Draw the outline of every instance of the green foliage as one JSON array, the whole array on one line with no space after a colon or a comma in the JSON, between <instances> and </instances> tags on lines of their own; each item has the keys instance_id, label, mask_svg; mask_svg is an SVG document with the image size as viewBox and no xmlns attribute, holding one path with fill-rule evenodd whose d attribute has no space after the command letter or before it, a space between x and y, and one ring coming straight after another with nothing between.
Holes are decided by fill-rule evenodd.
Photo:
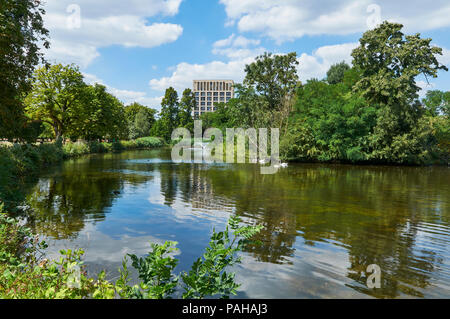
<instances>
[{"instance_id":1,"label":"green foliage","mask_svg":"<svg viewBox=\"0 0 450 319\"><path fill-rule=\"evenodd\" d=\"M125 108L125 112L128 124L129 130L129 139L135 139L141 137L150 136L150 131L155 122L155 118L156 110L148 108L138 103L133 103Z\"/></svg>"},{"instance_id":2,"label":"green foliage","mask_svg":"<svg viewBox=\"0 0 450 319\"><path fill-rule=\"evenodd\" d=\"M171 87L166 90L165 95L162 101L161 106L160 118L159 119L156 127L154 128L159 131L151 133L156 133L156 135L163 138L167 141L170 141L173 130L177 128L178 120L179 105L178 94L174 88Z\"/></svg>"},{"instance_id":3,"label":"green foliage","mask_svg":"<svg viewBox=\"0 0 450 319\"><path fill-rule=\"evenodd\" d=\"M192 116L192 112L196 104L194 94L191 89L185 89L183 92L182 97L180 101L179 108L179 112L177 117L178 121L178 127L182 127L186 128L190 130L193 130L194 122Z\"/></svg>"},{"instance_id":4,"label":"green foliage","mask_svg":"<svg viewBox=\"0 0 450 319\"><path fill-rule=\"evenodd\" d=\"M174 247L177 243L173 242L167 242L162 245L155 244L151 244L153 250L144 258L140 258L135 255L129 255L132 261L132 266L138 271L141 282L139 286L140 289L133 288L132 293L133 298L142 299L165 299L171 296L175 291L179 279L173 274L173 272L179 261L172 257L166 255L177 251Z\"/></svg>"},{"instance_id":5,"label":"green foliage","mask_svg":"<svg viewBox=\"0 0 450 319\"><path fill-rule=\"evenodd\" d=\"M123 105L118 99L108 92L105 86L98 84L91 86L85 86L79 97L82 101L75 106L73 112L69 115L66 136L73 138L81 138L87 140L92 140L104 138L109 139L128 138L128 130L125 113L125 109Z\"/></svg>"},{"instance_id":6,"label":"green foliage","mask_svg":"<svg viewBox=\"0 0 450 319\"><path fill-rule=\"evenodd\" d=\"M128 129L125 117L125 110L123 104L106 90L105 86L98 84L92 86L84 83L83 76L77 67L73 65L64 66L59 64L51 66L45 66L37 69L33 76L32 90L25 99L27 114L34 120L42 122L52 127L53 131L53 136L57 138L62 136L74 139L80 138L90 140L105 138L115 139L128 137Z\"/></svg>"},{"instance_id":7,"label":"green foliage","mask_svg":"<svg viewBox=\"0 0 450 319\"><path fill-rule=\"evenodd\" d=\"M9 206L22 201L24 195L21 189L25 178L37 174L41 168L61 162L64 158L68 158L95 153L103 153L124 150L140 149L162 147L164 144L161 139L154 137L146 137L131 141L117 141L113 143L99 142L94 141L90 142L69 142L63 145L61 141L54 143L48 143L36 145L28 144L15 144L8 146L0 146L0 201L5 202Z\"/></svg>"},{"instance_id":8,"label":"green foliage","mask_svg":"<svg viewBox=\"0 0 450 319\"><path fill-rule=\"evenodd\" d=\"M439 70L448 70L445 66L440 64L437 59L437 55L442 55L442 49L431 45L432 38L422 39L419 34L405 36L401 31L403 25L395 23L385 22L378 27L372 30L365 32L360 40L360 46L353 51L352 55L354 59L353 63L362 70L362 77L355 87L371 103L381 104L399 108L404 108L418 98L417 94L420 89L415 80L419 74L435 78Z\"/></svg>"},{"instance_id":9,"label":"green foliage","mask_svg":"<svg viewBox=\"0 0 450 319\"><path fill-rule=\"evenodd\" d=\"M0 201L5 202L9 207L11 203L20 202L23 198L23 193L21 190L21 181L27 176L36 174L40 168L62 161L63 155L61 148L53 144L44 144L36 146L27 144L23 145L16 144L9 146L0 146Z\"/></svg>"},{"instance_id":10,"label":"green foliage","mask_svg":"<svg viewBox=\"0 0 450 319\"><path fill-rule=\"evenodd\" d=\"M163 141L159 138L155 137L144 137L136 140L137 146L137 148L153 148L160 147L164 145Z\"/></svg>"},{"instance_id":11,"label":"green foliage","mask_svg":"<svg viewBox=\"0 0 450 319\"><path fill-rule=\"evenodd\" d=\"M81 100L83 91L86 85L83 81L83 76L76 65L70 65L64 66L59 64L57 65L40 67L33 73L33 79L32 90L25 100L26 108L27 113L34 119L47 123L52 126L56 138L64 135L68 129L69 121L74 114L76 114L79 109L78 105L82 102Z\"/></svg>"},{"instance_id":12,"label":"green foliage","mask_svg":"<svg viewBox=\"0 0 450 319\"><path fill-rule=\"evenodd\" d=\"M280 106L285 98L288 97L294 93L298 83L298 77L296 68L299 63L297 60L297 55L294 51L285 55L273 55L270 53L266 53L256 58L256 61L246 66L245 70L246 74L243 85L254 86L255 90L264 97L268 104L269 109L274 110Z\"/></svg>"},{"instance_id":13,"label":"green foliage","mask_svg":"<svg viewBox=\"0 0 450 319\"><path fill-rule=\"evenodd\" d=\"M0 204L0 266L0 298L43 299L78 299L83 298L110 299L118 297L129 299L164 299L171 298L178 288L180 277L182 280L183 298L188 299L219 296L226 298L235 293L239 285L235 283L234 274L226 273L226 268L240 261L236 254L243 249L263 227L257 226L249 226L239 227L240 219L232 216L225 231L217 233L213 231L210 244L203 256L194 262L192 269L177 276L173 273L179 261L172 256L177 251L175 242L167 242L162 245L152 244L152 251L145 257L130 255L133 267L137 269L140 281L139 285L129 286L129 272L127 266L127 260L125 256L120 273L120 277L114 284L105 279L106 274L103 270L95 279L88 276L82 259L84 250L60 250L61 257L56 260L42 259L43 251L48 245L34 236L29 229L21 226L17 220L6 216L3 212L3 204ZM229 233L233 230L233 236Z\"/></svg>"},{"instance_id":14,"label":"green foliage","mask_svg":"<svg viewBox=\"0 0 450 319\"><path fill-rule=\"evenodd\" d=\"M355 94L350 94L351 86L344 82L334 85L330 85L323 81L311 80L299 89L297 102L289 125L287 134L283 137L280 145L282 156L288 159L323 161L339 160L356 161L366 160L367 155L364 148L367 135L369 135L376 123L376 112L375 108L368 106L364 99Z\"/></svg>"},{"instance_id":15,"label":"green foliage","mask_svg":"<svg viewBox=\"0 0 450 319\"><path fill-rule=\"evenodd\" d=\"M243 249L246 244L250 243L251 238L262 230L261 226L254 226L238 227L241 220L235 216L230 218L228 225L225 231L217 233L214 229L211 238L210 243L202 257L198 258L194 263L190 271L181 274L184 290L183 299L201 299L207 296L221 296L221 298L229 298L230 295L235 295L239 285L235 281L235 277L234 273L227 273L226 268L240 262L240 258L235 255Z\"/></svg>"},{"instance_id":16,"label":"green foliage","mask_svg":"<svg viewBox=\"0 0 450 319\"><path fill-rule=\"evenodd\" d=\"M337 76L346 66L338 65L330 68L328 83L312 80L297 91L297 101L286 132L281 141L281 155L288 159L322 161L340 161L407 164L427 164L448 162L448 125L448 94L431 90L421 104L418 100L418 87L415 78L420 74L427 76L436 77L439 70L448 70L445 66L439 64L436 56L442 54L442 49L430 45L431 39L422 39L419 34L405 36L401 31L403 25L385 22L379 27L364 34L360 41L360 46L353 51L354 67Z\"/></svg>"},{"instance_id":17,"label":"green foliage","mask_svg":"<svg viewBox=\"0 0 450 319\"><path fill-rule=\"evenodd\" d=\"M192 111L195 105L195 98L193 92L189 89L184 90L181 100L179 100L178 95L174 88L171 87L166 90L165 95L161 104L161 111L159 115L159 118L153 126L150 132L152 136L157 136L163 138L166 142L170 142L173 130L177 128L182 127L192 130L194 122L192 116Z\"/></svg>"},{"instance_id":18,"label":"green foliage","mask_svg":"<svg viewBox=\"0 0 450 319\"><path fill-rule=\"evenodd\" d=\"M148 136L150 132L151 127L152 123L148 120L147 113L144 111L139 111L136 116L134 121L130 129L130 138L134 139L139 137Z\"/></svg>"},{"instance_id":19,"label":"green foliage","mask_svg":"<svg viewBox=\"0 0 450 319\"><path fill-rule=\"evenodd\" d=\"M0 7L0 137L15 138L20 137L24 137L23 130L27 125L27 120L24 114L24 107L21 100L21 95L27 92L30 88L30 78L36 65L40 63L44 63L43 55L40 51L40 47L49 48L48 35L50 34L43 24L43 16L45 12L40 1L25 0L21 1L13 0L2 0Z\"/></svg>"},{"instance_id":20,"label":"green foliage","mask_svg":"<svg viewBox=\"0 0 450 319\"><path fill-rule=\"evenodd\" d=\"M344 79L344 75L350 68L350 66L344 61L340 62L342 63L338 63L331 66L327 73L327 82L330 84L337 84L343 81Z\"/></svg>"},{"instance_id":21,"label":"green foliage","mask_svg":"<svg viewBox=\"0 0 450 319\"><path fill-rule=\"evenodd\" d=\"M179 262L171 254L177 251L175 242L167 242L163 245L152 244L152 251L144 258L140 258L135 255L129 255L132 260L132 266L137 269L141 283L132 287L128 285L129 279L126 258L123 262L120 278L116 284L118 293L122 298L153 299L171 298L180 282L184 299L196 299L219 296L227 299L231 294L235 294L239 286L235 281L234 273L227 273L226 268L240 262L240 258L235 255L243 249L245 245L249 244L254 236L261 231L262 226L238 226L241 221L238 217L231 217L225 231L221 232L213 231L209 246L203 256L195 261L189 272L183 272L177 276L172 273Z\"/></svg>"},{"instance_id":22,"label":"green foliage","mask_svg":"<svg viewBox=\"0 0 450 319\"><path fill-rule=\"evenodd\" d=\"M450 91L445 92L437 90L431 90L427 92L426 97L422 101L422 103L425 108L427 115L432 116L437 116L441 114L443 115L450 116Z\"/></svg>"}]
</instances>

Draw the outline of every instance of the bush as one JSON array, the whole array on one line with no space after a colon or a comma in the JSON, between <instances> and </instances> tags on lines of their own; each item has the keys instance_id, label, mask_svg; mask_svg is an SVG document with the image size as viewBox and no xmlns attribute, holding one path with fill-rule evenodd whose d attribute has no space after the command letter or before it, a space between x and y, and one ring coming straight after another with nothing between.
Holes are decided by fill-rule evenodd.
<instances>
[{"instance_id":1,"label":"bush","mask_svg":"<svg viewBox=\"0 0 450 319\"><path fill-rule=\"evenodd\" d=\"M252 237L261 230L260 226L239 227L240 219L233 216L224 232L213 232L210 243L204 255L196 260L188 273L184 272L178 276L172 274L179 261L170 255L175 249L175 243L167 242L163 245L152 244L152 250L144 259L131 254L132 266L138 269L140 284L132 287L128 285L128 273L126 257L120 270L120 277L115 284L105 280L106 272L101 272L96 279L89 277L82 260L84 250L74 250L60 251L61 257L57 260L42 259L41 250L47 247L46 243L40 241L31 234L30 230L19 225L18 221L2 214L3 205L0 205L0 241L5 244L0 245L0 298L39 299L75 299L86 298L111 299L117 297L139 299L163 299L172 297L181 279L181 287L184 291L182 298L189 299L219 296L226 299L231 294L235 294L239 285L235 282L234 275L226 272L226 268L241 261L236 255Z\"/></svg>"},{"instance_id":2,"label":"bush","mask_svg":"<svg viewBox=\"0 0 450 319\"><path fill-rule=\"evenodd\" d=\"M163 142L160 138L154 137L144 137L136 140L137 146L139 148L152 148L161 147L165 144Z\"/></svg>"},{"instance_id":3,"label":"bush","mask_svg":"<svg viewBox=\"0 0 450 319\"><path fill-rule=\"evenodd\" d=\"M63 147L63 151L65 156L68 157L78 156L88 154L90 153L90 150L88 144L83 142L78 142L74 143L66 143Z\"/></svg>"}]
</instances>

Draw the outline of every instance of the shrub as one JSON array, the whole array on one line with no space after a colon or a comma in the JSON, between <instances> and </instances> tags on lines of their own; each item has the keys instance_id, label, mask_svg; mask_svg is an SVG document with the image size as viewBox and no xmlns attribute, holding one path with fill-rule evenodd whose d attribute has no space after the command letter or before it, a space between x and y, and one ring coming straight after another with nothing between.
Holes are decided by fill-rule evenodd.
<instances>
[{"instance_id":1,"label":"shrub","mask_svg":"<svg viewBox=\"0 0 450 319\"><path fill-rule=\"evenodd\" d=\"M159 138L155 137L144 137L136 140L137 146L140 148L151 148L160 147L164 145L163 141Z\"/></svg>"},{"instance_id":2,"label":"shrub","mask_svg":"<svg viewBox=\"0 0 450 319\"><path fill-rule=\"evenodd\" d=\"M83 142L78 142L74 143L66 143L63 147L63 151L65 156L68 157L78 156L88 154L90 153L90 150L88 144Z\"/></svg>"},{"instance_id":3,"label":"shrub","mask_svg":"<svg viewBox=\"0 0 450 319\"><path fill-rule=\"evenodd\" d=\"M152 244L152 251L145 257L130 255L133 267L137 269L141 281L139 285L129 286L127 263L126 256L123 262L120 277L115 284L105 280L106 273L101 271L96 280L88 276L82 259L84 250L60 250L61 257L57 260L42 259L41 249L45 249L48 245L32 235L30 230L19 225L18 221L2 214L3 205L0 205L0 241L5 244L0 245L0 298L41 299L73 299L86 298L109 299L117 297L139 299L158 299L171 298L181 281L181 287L184 291L182 298L189 299L219 296L227 299L231 294L235 294L238 287L233 273L227 273L225 268L241 261L236 255L262 227L258 226L239 227L240 219L236 217L231 218L225 231L212 234L210 244L203 256L197 259L189 272L184 272L177 276L173 272L178 262L171 254L176 250L174 242L167 242L163 245Z\"/></svg>"},{"instance_id":4,"label":"shrub","mask_svg":"<svg viewBox=\"0 0 450 319\"><path fill-rule=\"evenodd\" d=\"M176 242L167 242L163 245L152 244L152 251L144 258L140 258L135 255L129 255L132 260L132 266L137 269L141 283L132 287L128 286L128 272L126 259L124 259L120 278L116 284L119 295L123 298L144 299L161 299L170 298L181 279L181 288L184 292L183 299L198 299L219 296L227 299L231 294L235 295L240 285L235 282L235 273L226 273L226 268L240 262L240 258L235 255L243 249L246 244L250 243L252 237L262 230L262 226L238 226L241 221L238 217L231 217L225 231L221 232L213 231L209 245L204 254L195 261L189 272L183 272L177 276L172 273L179 261L168 254L175 252Z\"/></svg>"}]
</instances>

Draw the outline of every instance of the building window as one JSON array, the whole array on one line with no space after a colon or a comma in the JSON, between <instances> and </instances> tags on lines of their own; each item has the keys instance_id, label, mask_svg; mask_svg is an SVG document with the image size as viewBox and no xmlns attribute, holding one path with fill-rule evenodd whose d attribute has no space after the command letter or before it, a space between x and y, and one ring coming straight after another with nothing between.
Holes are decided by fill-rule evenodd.
<instances>
[{"instance_id":1,"label":"building window","mask_svg":"<svg viewBox=\"0 0 450 319\"><path fill-rule=\"evenodd\" d=\"M198 97L199 96L199 92L195 92L195 96Z\"/></svg>"},{"instance_id":2,"label":"building window","mask_svg":"<svg viewBox=\"0 0 450 319\"><path fill-rule=\"evenodd\" d=\"M201 105L204 106L205 104L205 102L201 102Z\"/></svg>"},{"instance_id":3,"label":"building window","mask_svg":"<svg viewBox=\"0 0 450 319\"><path fill-rule=\"evenodd\" d=\"M224 92L220 92L220 95L221 97L225 95L225 93Z\"/></svg>"},{"instance_id":4,"label":"building window","mask_svg":"<svg viewBox=\"0 0 450 319\"><path fill-rule=\"evenodd\" d=\"M207 110L210 111L211 111L211 107L208 107Z\"/></svg>"},{"instance_id":5,"label":"building window","mask_svg":"<svg viewBox=\"0 0 450 319\"><path fill-rule=\"evenodd\" d=\"M214 102L218 102L218 97L214 97Z\"/></svg>"},{"instance_id":6,"label":"building window","mask_svg":"<svg viewBox=\"0 0 450 319\"><path fill-rule=\"evenodd\" d=\"M231 96L231 92L226 92L227 97L230 96Z\"/></svg>"},{"instance_id":7,"label":"building window","mask_svg":"<svg viewBox=\"0 0 450 319\"><path fill-rule=\"evenodd\" d=\"M206 96L205 92L201 92L201 96L204 97L202 96Z\"/></svg>"},{"instance_id":8,"label":"building window","mask_svg":"<svg viewBox=\"0 0 450 319\"><path fill-rule=\"evenodd\" d=\"M212 105L211 102L208 102L207 105L210 106Z\"/></svg>"},{"instance_id":9,"label":"building window","mask_svg":"<svg viewBox=\"0 0 450 319\"><path fill-rule=\"evenodd\" d=\"M212 101L212 98L210 97L207 98L208 101Z\"/></svg>"},{"instance_id":10,"label":"building window","mask_svg":"<svg viewBox=\"0 0 450 319\"><path fill-rule=\"evenodd\" d=\"M212 96L212 92L207 92L207 96Z\"/></svg>"},{"instance_id":11,"label":"building window","mask_svg":"<svg viewBox=\"0 0 450 319\"><path fill-rule=\"evenodd\" d=\"M218 96L218 92L214 92L213 96Z\"/></svg>"}]
</instances>

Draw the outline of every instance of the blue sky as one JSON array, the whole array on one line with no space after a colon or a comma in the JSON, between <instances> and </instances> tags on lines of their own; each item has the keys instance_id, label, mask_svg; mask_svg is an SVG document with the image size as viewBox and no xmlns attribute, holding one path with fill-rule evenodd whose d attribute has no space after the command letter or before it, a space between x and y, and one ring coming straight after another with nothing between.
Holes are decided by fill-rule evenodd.
<instances>
[{"instance_id":1,"label":"blue sky","mask_svg":"<svg viewBox=\"0 0 450 319\"><path fill-rule=\"evenodd\" d=\"M136 101L157 109L166 87L173 86L180 92L187 87L191 87L193 79L232 79L239 83L243 80L245 64L251 63L256 56L266 51L277 53L297 52L300 64L299 75L303 82L312 77L323 78L330 65L343 60L351 62L350 54L363 32L384 19L404 23L406 33L420 32L422 36L433 38L433 44L444 48L444 56L438 58L446 65L450 65L450 4L448 0L437 0L432 3L415 0L379 1L365 0L356 1L350 0L130 0L47 0L45 6L47 13L45 19L46 25L50 32L52 48L44 53L50 62L78 64L89 83L99 82L107 86L109 90L127 104ZM424 89L450 90L450 72L441 72L438 79L431 79L429 86L422 77L417 80Z\"/></svg>"}]
</instances>

